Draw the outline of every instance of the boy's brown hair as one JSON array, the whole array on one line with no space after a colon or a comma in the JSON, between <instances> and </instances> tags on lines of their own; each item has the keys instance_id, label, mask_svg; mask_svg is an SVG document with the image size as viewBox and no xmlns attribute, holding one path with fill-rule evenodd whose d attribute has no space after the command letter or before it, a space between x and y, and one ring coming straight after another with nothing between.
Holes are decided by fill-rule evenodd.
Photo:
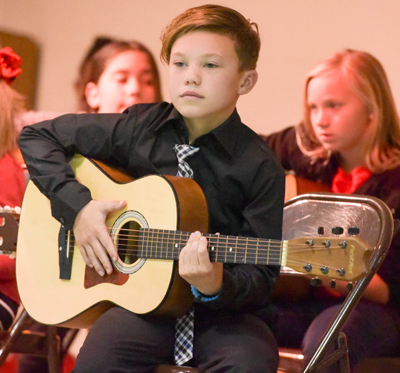
<instances>
[{"instance_id":1,"label":"boy's brown hair","mask_svg":"<svg viewBox=\"0 0 400 373\"><path fill-rule=\"evenodd\" d=\"M260 51L260 39L257 24L246 19L238 12L230 8L217 5L205 5L189 9L178 16L168 24L161 35L162 47L160 56L161 60L169 64L171 51L173 45L177 39L186 34L196 31L206 31L228 36L234 41L235 49L239 59L239 65L240 71L255 69Z\"/></svg>"}]
</instances>

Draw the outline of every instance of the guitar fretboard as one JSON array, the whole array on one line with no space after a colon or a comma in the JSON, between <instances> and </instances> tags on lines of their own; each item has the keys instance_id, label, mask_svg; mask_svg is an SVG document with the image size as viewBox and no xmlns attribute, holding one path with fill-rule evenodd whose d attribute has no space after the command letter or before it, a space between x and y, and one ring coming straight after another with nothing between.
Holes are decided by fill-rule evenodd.
<instances>
[{"instance_id":1,"label":"guitar fretboard","mask_svg":"<svg viewBox=\"0 0 400 373\"><path fill-rule=\"evenodd\" d=\"M274 265L284 265L286 261L287 251L287 241L281 241L268 239L233 236L227 236L212 234L203 234L208 240L210 260L215 262L251 264ZM144 228L140 230L139 237L138 256L147 258L156 259L178 260L180 252L189 239L190 233L188 232L157 229Z\"/></svg>"}]
</instances>

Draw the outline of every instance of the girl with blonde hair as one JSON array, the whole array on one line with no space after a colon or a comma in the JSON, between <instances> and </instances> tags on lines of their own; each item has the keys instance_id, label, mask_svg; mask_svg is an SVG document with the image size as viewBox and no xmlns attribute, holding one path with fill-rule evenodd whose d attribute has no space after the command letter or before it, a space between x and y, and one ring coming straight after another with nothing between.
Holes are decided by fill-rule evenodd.
<instances>
[{"instance_id":1,"label":"girl with blonde hair","mask_svg":"<svg viewBox=\"0 0 400 373\"><path fill-rule=\"evenodd\" d=\"M335 193L359 194L377 197L384 201L392 211L396 228L400 213L400 127L398 115L387 77L381 63L369 53L347 49L332 55L315 66L306 78L304 92L303 121L295 127L290 127L271 135L262 137L273 149L286 170L295 172L296 176L324 183ZM365 291L363 298L352 313L343 330L348 339L350 363L353 369L361 361L367 358L400 356L400 245L400 229L396 229L387 257ZM334 317L347 291L344 283L337 282L335 290L324 286L310 290L306 299L295 301L276 300L280 311L280 329L278 340L281 347L303 347L306 358L310 358L325 331Z\"/></svg>"}]
</instances>

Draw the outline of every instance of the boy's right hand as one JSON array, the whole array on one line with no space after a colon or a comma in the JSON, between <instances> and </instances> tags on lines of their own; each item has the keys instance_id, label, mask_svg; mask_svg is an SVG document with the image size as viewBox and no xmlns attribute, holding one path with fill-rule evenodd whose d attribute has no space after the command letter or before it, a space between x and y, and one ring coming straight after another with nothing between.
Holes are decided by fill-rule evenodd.
<instances>
[{"instance_id":1,"label":"boy's right hand","mask_svg":"<svg viewBox=\"0 0 400 373\"><path fill-rule=\"evenodd\" d=\"M126 201L100 201L92 200L82 208L76 217L73 228L76 243L80 251L85 262L89 267L94 268L102 276L106 273L111 274L113 270L113 266L109 259L109 255L115 262L118 258L118 254L110 236L108 229L105 223L108 213L122 209L126 205Z\"/></svg>"}]
</instances>

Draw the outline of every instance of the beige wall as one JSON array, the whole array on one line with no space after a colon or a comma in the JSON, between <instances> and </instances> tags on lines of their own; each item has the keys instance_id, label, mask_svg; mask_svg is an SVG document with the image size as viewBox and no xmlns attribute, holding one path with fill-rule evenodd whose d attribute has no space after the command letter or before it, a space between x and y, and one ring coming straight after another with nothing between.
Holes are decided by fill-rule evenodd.
<instances>
[{"instance_id":1,"label":"beige wall","mask_svg":"<svg viewBox=\"0 0 400 373\"><path fill-rule=\"evenodd\" d=\"M400 61L400 2L393 0L221 0L214 3L231 6L259 24L263 44L259 62L259 80L253 92L240 99L238 108L244 122L258 132L268 133L298 121L301 114L301 98L304 76L317 61L336 50L348 47L368 51L380 59L387 71L398 105L400 105L400 72L398 68ZM159 36L163 26L175 16L187 8L206 3L197 0L0 0L0 28L31 37L41 48L37 109L65 112L75 110L75 99L72 85L80 60L94 37L100 34L143 41L158 57L160 46ZM167 67L160 64L164 96L168 101L167 76Z\"/></svg>"}]
</instances>

